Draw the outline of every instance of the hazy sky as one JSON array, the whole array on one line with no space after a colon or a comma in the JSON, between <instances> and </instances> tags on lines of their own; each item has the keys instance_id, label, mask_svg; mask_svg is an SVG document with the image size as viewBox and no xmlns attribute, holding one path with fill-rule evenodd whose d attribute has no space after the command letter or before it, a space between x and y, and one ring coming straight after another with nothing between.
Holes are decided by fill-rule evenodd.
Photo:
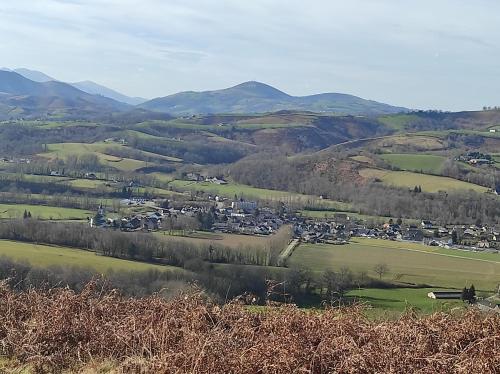
<instances>
[{"instance_id":1,"label":"hazy sky","mask_svg":"<svg viewBox=\"0 0 500 374\"><path fill-rule=\"evenodd\" d=\"M0 0L0 65L11 68L22 67L40 70L58 79L67 81L92 80L130 95L149 97L163 96L183 90L202 90L223 88L248 80L265 82L296 96L322 92L342 92L410 108L477 109L485 105L500 105L500 1L422 0L296 0L105 0Z\"/></svg>"}]
</instances>

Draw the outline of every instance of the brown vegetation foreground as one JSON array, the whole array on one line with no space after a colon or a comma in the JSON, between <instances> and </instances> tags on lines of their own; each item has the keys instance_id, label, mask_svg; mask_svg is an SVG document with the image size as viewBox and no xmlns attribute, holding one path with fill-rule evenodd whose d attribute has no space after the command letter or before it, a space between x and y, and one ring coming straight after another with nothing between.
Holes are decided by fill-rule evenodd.
<instances>
[{"instance_id":1,"label":"brown vegetation foreground","mask_svg":"<svg viewBox=\"0 0 500 374\"><path fill-rule=\"evenodd\" d=\"M43 291L15 292L0 284L0 354L22 363L27 363L37 372L77 371L89 363L112 362L115 371L131 373L322 373L330 372L351 373L489 373L500 372L500 316L487 316L471 311L456 316L438 313L430 316L418 317L409 313L395 321L377 322L366 320L358 309L328 310L320 312L305 312L291 306L268 309L264 312L251 311L235 303L221 307L206 301L201 295L185 295L169 301L156 296L138 299L121 297L115 293L102 293L91 283L83 292L78 294L66 289Z\"/></svg>"}]
</instances>

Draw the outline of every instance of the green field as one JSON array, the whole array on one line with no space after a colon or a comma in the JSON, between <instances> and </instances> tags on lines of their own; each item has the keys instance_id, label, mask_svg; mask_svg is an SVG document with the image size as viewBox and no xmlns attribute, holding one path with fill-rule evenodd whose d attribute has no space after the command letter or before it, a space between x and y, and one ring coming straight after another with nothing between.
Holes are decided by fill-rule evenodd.
<instances>
[{"instance_id":1,"label":"green field","mask_svg":"<svg viewBox=\"0 0 500 374\"><path fill-rule=\"evenodd\" d=\"M330 209L343 210L349 210L349 204L325 199L320 199L316 196L299 194L291 192L274 190L257 188L251 186L234 183L229 183L224 185L220 185L208 182L198 182L179 180L175 180L169 183L170 186L183 190L202 191L207 193L218 194L232 199L235 195L251 199L256 199L280 201L284 201L301 202L305 204L318 204Z\"/></svg>"},{"instance_id":2,"label":"green field","mask_svg":"<svg viewBox=\"0 0 500 374\"><path fill-rule=\"evenodd\" d=\"M396 167L402 170L422 172L434 174L439 174L442 172L444 161L445 163L446 158L438 155L416 154L385 154L380 156L381 158L392 166Z\"/></svg>"},{"instance_id":3,"label":"green field","mask_svg":"<svg viewBox=\"0 0 500 374\"><path fill-rule=\"evenodd\" d=\"M412 114L397 114L395 115L390 115L379 117L378 120L384 124L396 130L404 130L408 124L420 118L416 115Z\"/></svg>"},{"instance_id":4,"label":"green field","mask_svg":"<svg viewBox=\"0 0 500 374\"><path fill-rule=\"evenodd\" d=\"M0 240L0 254L16 260L26 261L34 265L42 267L46 267L54 265L87 267L99 272L104 273L110 270L139 271L154 269L162 270L167 269L178 269L173 267L156 265L101 256L89 251L64 247L41 245L30 243Z\"/></svg>"},{"instance_id":5,"label":"green field","mask_svg":"<svg viewBox=\"0 0 500 374\"><path fill-rule=\"evenodd\" d=\"M56 220L82 220L95 214L86 210L68 208L36 205L12 204L0 204L0 219L11 218L22 218L25 210L30 212L33 218Z\"/></svg>"},{"instance_id":6,"label":"green field","mask_svg":"<svg viewBox=\"0 0 500 374\"><path fill-rule=\"evenodd\" d=\"M346 266L355 272L360 271L366 271L370 277L378 277L373 270L374 264L383 263L388 264L389 272L382 278L388 281L393 281L417 284L428 284L434 287L462 288L472 283L479 289L490 291L497 287L500 277L500 255L496 254L470 252L429 247L421 244L372 239L355 238L349 245L305 244L300 245L294 252L290 259L290 265L303 266L319 272L329 269L338 269L342 266Z\"/></svg>"},{"instance_id":7,"label":"green field","mask_svg":"<svg viewBox=\"0 0 500 374\"><path fill-rule=\"evenodd\" d=\"M463 307L463 302L459 300L437 300L426 297L429 292L435 290L434 288L395 288L393 289L365 289L353 290L347 293L347 296L351 297L357 302L364 304L373 308L391 312L401 312L408 308L417 308L417 310L426 313L448 310L455 307Z\"/></svg>"},{"instance_id":8,"label":"green field","mask_svg":"<svg viewBox=\"0 0 500 374\"><path fill-rule=\"evenodd\" d=\"M479 192L487 192L488 188L481 186L447 177L436 176L405 171L394 171L374 169L363 169L358 172L363 177L368 178L379 179L385 184L400 187L412 188L415 186L421 186L424 193L425 192L434 192L456 190L473 190Z\"/></svg>"},{"instance_id":9,"label":"green field","mask_svg":"<svg viewBox=\"0 0 500 374\"><path fill-rule=\"evenodd\" d=\"M154 165L155 164L144 161L135 159L113 156L105 153L110 149L130 149L126 146L114 143L97 142L99 143L62 143L48 144L48 151L39 155L51 159L61 158L64 159L71 155L81 156L87 154L92 154L96 155L102 164L115 168L122 171L134 171L141 168ZM172 161L177 162L181 161L180 159L156 154L149 152L134 150L135 152L139 152L142 156L156 159L159 161Z\"/></svg>"}]
</instances>

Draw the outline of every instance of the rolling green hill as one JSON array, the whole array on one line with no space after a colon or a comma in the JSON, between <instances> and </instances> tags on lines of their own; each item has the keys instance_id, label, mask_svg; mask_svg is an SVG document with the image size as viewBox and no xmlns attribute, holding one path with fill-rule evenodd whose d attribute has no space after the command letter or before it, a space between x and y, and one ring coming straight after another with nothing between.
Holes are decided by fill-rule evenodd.
<instances>
[{"instance_id":1,"label":"rolling green hill","mask_svg":"<svg viewBox=\"0 0 500 374\"><path fill-rule=\"evenodd\" d=\"M423 191L428 192L434 192L456 190L464 190L462 191L473 190L479 192L487 192L488 188L470 183L446 177L436 176L405 171L396 171L373 169L362 169L359 173L364 178L381 180L385 184L394 186L412 188L415 186L421 186Z\"/></svg>"},{"instance_id":2,"label":"rolling green hill","mask_svg":"<svg viewBox=\"0 0 500 374\"><path fill-rule=\"evenodd\" d=\"M420 154L385 154L380 156L380 157L391 165L403 170L424 172L426 173L437 174L441 173L443 165L446 159L445 157L436 155Z\"/></svg>"},{"instance_id":3,"label":"rolling green hill","mask_svg":"<svg viewBox=\"0 0 500 374\"><path fill-rule=\"evenodd\" d=\"M215 113L261 113L285 110L302 110L320 112L329 112L349 114L382 114L402 112L406 109L359 98L355 96L336 93L327 93L302 97L294 97L263 83L255 82L246 82L236 86L221 90L200 92L183 92L168 96L151 100L140 105L143 108L180 115L200 113L204 114Z\"/></svg>"}]
</instances>

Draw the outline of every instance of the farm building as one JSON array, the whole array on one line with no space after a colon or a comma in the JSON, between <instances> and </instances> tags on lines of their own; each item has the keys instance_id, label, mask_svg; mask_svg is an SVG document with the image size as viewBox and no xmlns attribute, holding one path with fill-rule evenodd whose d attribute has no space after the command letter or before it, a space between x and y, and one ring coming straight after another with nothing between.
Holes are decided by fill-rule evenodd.
<instances>
[{"instance_id":1,"label":"farm building","mask_svg":"<svg viewBox=\"0 0 500 374\"><path fill-rule=\"evenodd\" d=\"M434 299L461 299L462 295L462 291L432 291L427 294L428 297Z\"/></svg>"}]
</instances>

